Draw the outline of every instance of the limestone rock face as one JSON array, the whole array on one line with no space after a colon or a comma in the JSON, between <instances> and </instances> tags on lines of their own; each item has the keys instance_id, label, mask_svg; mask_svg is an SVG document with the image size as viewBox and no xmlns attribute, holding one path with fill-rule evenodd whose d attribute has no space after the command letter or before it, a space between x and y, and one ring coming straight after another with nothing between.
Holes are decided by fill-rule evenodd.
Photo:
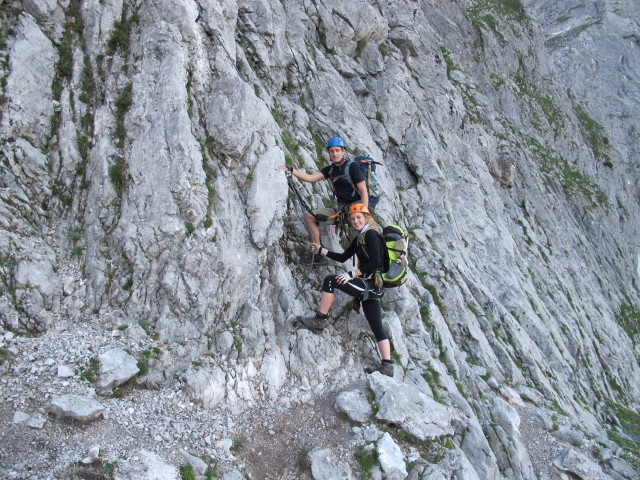
<instances>
[{"instance_id":1,"label":"limestone rock face","mask_svg":"<svg viewBox=\"0 0 640 480\"><path fill-rule=\"evenodd\" d=\"M211 411L225 408L236 414L264 403L286 407L312 405L318 393L358 391L353 383L368 384L374 399L358 393L356 421L369 422L366 402L377 401L372 417L400 427L417 439L437 439L447 446L439 464L419 458L397 438L391 438L398 479L404 475L401 465L417 463L426 476L463 472L465 478L527 478L533 468L520 432L519 406L507 392L520 392L541 408L552 406L574 422L569 431L588 432L575 449L613 428L624 436L619 407L637 408L640 397L640 253L640 127L640 5L616 0L576 4L565 1L307 0L61 1L4 0L0 20L0 333L29 338L69 324L85 324L124 344L148 364L149 374L135 381L146 388L179 388L178 399ZM320 335L295 329L289 318L315 310L324 275L353 268L352 264L311 267L300 261L309 251L302 210L284 175L285 164L312 174L327 164L326 138L342 136L350 157L365 152L385 164L377 168L382 194L375 213L379 225L398 224L411 233L409 282L384 294L384 324L393 343L396 379L363 378L362 366L379 361L366 319L351 310L350 298L337 294L329 325ZM333 204L328 183L292 181L312 208ZM80 345L59 362L79 366L107 344L99 335L89 350ZM573 474L593 467L582 451L567 454L555 463ZM317 445L313 468L332 463L334 445ZM345 240L323 227L322 244L338 251ZM424 421L426 408L442 419L434 433ZM12 369L19 374L45 371L47 364ZM2 354L23 361L13 343ZM72 393L78 378L64 377ZM352 476L347 465L338 465L342 475Z\"/></svg>"}]
</instances>

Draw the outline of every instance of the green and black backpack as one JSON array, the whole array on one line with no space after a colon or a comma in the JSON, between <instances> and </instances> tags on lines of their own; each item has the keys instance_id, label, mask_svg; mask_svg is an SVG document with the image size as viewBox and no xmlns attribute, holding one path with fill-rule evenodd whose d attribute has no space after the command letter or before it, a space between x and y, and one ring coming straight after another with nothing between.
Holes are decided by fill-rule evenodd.
<instances>
[{"instance_id":1,"label":"green and black backpack","mask_svg":"<svg viewBox=\"0 0 640 480\"><path fill-rule=\"evenodd\" d=\"M383 242L383 260L384 268L381 274L382 282L382 286L386 288L398 287L408 280L406 277L408 266L408 236L400 226L396 225L389 225L384 227L381 234ZM364 236L360 236L359 240L365 248L366 254L366 247L364 243Z\"/></svg>"},{"instance_id":2,"label":"green and black backpack","mask_svg":"<svg viewBox=\"0 0 640 480\"><path fill-rule=\"evenodd\" d=\"M408 265L408 236L400 226L396 225L389 225L383 228L382 235L385 249L383 249L385 268L387 269L382 273L383 287L387 288L401 286L407 279L406 277Z\"/></svg>"}]
</instances>

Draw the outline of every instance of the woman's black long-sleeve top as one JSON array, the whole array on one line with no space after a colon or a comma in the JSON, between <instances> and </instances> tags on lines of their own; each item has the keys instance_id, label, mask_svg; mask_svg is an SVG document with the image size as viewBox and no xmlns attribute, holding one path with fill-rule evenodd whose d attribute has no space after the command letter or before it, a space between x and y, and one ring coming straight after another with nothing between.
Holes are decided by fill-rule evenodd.
<instances>
[{"instance_id":1,"label":"woman's black long-sleeve top","mask_svg":"<svg viewBox=\"0 0 640 480\"><path fill-rule=\"evenodd\" d=\"M327 253L327 257L338 262L344 262L350 258L355 254L358 259L359 269L364 277L374 273L377 270L381 270L383 266L383 241L381 235L373 229L367 229L364 234L364 245L359 241L360 235L356 236L344 252L340 253L329 251Z\"/></svg>"}]
</instances>

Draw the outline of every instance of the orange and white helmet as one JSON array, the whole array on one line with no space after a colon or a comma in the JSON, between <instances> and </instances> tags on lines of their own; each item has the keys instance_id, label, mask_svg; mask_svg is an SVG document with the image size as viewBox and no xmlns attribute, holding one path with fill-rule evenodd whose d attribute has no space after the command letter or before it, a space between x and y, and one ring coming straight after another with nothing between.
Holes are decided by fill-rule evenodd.
<instances>
[{"instance_id":1,"label":"orange and white helmet","mask_svg":"<svg viewBox=\"0 0 640 480\"><path fill-rule=\"evenodd\" d=\"M368 207L365 204L361 203L355 203L349 206L348 215L353 215L351 214L357 213L370 214Z\"/></svg>"}]
</instances>

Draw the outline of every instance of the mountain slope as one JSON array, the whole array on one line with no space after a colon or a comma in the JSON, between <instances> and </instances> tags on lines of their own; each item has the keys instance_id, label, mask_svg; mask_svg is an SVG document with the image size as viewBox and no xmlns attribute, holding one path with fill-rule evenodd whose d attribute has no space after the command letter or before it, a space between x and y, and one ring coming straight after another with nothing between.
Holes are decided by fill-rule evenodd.
<instances>
[{"instance_id":1,"label":"mountain slope","mask_svg":"<svg viewBox=\"0 0 640 480\"><path fill-rule=\"evenodd\" d=\"M63 393L91 392L79 369L110 347L123 347L150 367L129 393L147 407L156 388L169 413L174 397L230 420L208 425L217 438L234 438L232 425L257 410L304 409L317 400L328 416L334 396L351 388L371 393L376 384L362 373L362 365L378 359L365 321L339 296L328 332L318 337L293 327L289 317L315 308L323 276L343 266L309 268L299 263L308 239L282 169L286 163L313 173L329 161L323 147L328 136L343 136L351 156L364 151L385 163L378 171L384 193L376 211L380 223L400 223L412 233L410 284L385 292L385 319L392 336L399 388L407 385L451 408L455 433L438 434L446 460L436 463L423 444L390 429L416 479L437 472L450 479L458 467L469 478L533 478L529 446L509 424L521 421L515 408L501 404L503 396L521 409L544 407L586 434L591 446L606 433L628 448L640 397L639 338L639 189L637 139L638 42L637 3L596 2L578 7L550 2L333 1L155 1L3 2L0 215L1 268L0 323L4 330L2 370L16 380L4 394L7 400L30 395L18 387L38 335L67 351L57 333L85 325L93 334L70 356L54 350L30 360L54 361L32 374L40 392L59 380L48 368L67 362L78 369ZM157 442L165 456L182 446L223 463L228 460L204 435ZM332 199L327 184L297 185L315 208ZM106 397L114 416L95 429L121 420L125 399ZM44 409L46 400L19 400L13 408ZM338 237L323 230L323 242L338 250ZM261 476L248 452L244 472ZM352 462L356 442L341 453ZM606 472L616 471L612 459L602 459ZM310 445L303 441L300 450L337 445Z\"/></svg>"}]
</instances>

